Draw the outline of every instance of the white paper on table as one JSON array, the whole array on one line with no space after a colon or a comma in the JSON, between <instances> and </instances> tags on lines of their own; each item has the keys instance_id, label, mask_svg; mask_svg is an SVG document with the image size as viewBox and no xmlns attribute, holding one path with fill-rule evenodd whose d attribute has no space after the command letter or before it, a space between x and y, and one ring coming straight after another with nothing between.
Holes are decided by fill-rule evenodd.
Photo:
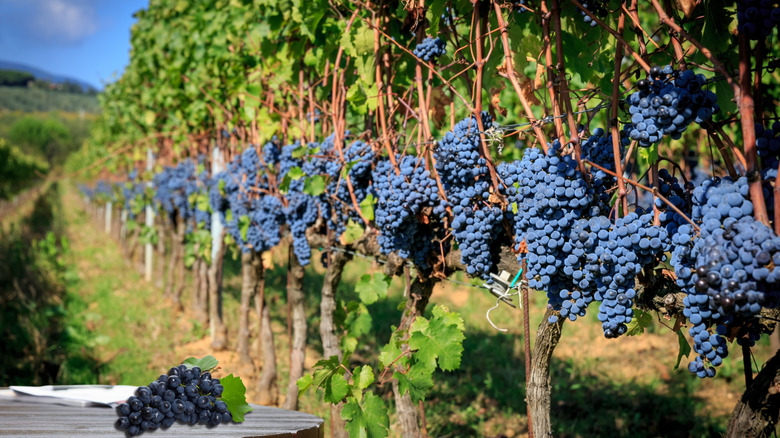
<instances>
[{"instance_id":1,"label":"white paper on table","mask_svg":"<svg viewBox=\"0 0 780 438\"><path fill-rule=\"evenodd\" d=\"M36 401L76 406L105 406L114 407L123 402L133 395L137 387L125 385L49 385L45 386L9 386L15 395L31 401L34 396Z\"/></svg>"}]
</instances>

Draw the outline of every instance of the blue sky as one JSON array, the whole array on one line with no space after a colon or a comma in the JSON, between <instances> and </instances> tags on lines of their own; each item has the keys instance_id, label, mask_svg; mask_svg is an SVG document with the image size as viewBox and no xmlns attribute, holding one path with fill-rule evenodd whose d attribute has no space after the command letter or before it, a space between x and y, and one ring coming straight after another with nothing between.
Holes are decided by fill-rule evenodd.
<instances>
[{"instance_id":1,"label":"blue sky","mask_svg":"<svg viewBox=\"0 0 780 438\"><path fill-rule=\"evenodd\" d=\"M113 81L115 74L120 75L129 60L130 38L130 28L135 21L133 13L148 6L148 0L0 0L0 59L29 65L56 74L68 76L82 80L102 89L103 83Z\"/></svg>"}]
</instances>

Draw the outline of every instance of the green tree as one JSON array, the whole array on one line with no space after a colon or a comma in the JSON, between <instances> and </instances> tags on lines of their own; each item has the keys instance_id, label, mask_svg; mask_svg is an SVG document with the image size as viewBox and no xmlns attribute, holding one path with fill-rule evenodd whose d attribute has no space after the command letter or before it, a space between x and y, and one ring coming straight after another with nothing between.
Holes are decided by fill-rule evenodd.
<instances>
[{"instance_id":1,"label":"green tree","mask_svg":"<svg viewBox=\"0 0 780 438\"><path fill-rule=\"evenodd\" d=\"M0 85L8 86L21 87L26 87L31 80L32 82L35 78L32 74L20 71L10 70L0 70Z\"/></svg>"},{"instance_id":2,"label":"green tree","mask_svg":"<svg viewBox=\"0 0 780 438\"><path fill-rule=\"evenodd\" d=\"M73 148L72 136L69 130L62 122L53 119L41 120L31 117L24 117L16 122L11 128L9 134L9 140L27 153L35 153L45 158L50 166L64 158Z\"/></svg>"}]
</instances>

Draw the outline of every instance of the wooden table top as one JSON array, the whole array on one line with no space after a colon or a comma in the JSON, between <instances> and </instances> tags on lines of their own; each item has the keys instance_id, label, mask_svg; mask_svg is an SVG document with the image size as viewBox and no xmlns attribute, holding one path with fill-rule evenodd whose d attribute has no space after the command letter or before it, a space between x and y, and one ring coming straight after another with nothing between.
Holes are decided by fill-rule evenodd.
<instances>
[{"instance_id":1,"label":"wooden table top","mask_svg":"<svg viewBox=\"0 0 780 438\"><path fill-rule=\"evenodd\" d=\"M118 417L113 409L101 407L80 407L31 402L24 398L6 399L0 398L0 436L45 437L125 437L124 433L115 429L114 424ZM251 438L255 437L276 438L324 438L323 419L310 414L271 407L252 405L255 410L245 415L245 422L239 423L222 424L212 428L201 425L190 426L176 423L168 429L149 432L145 432L139 436L166 438Z\"/></svg>"}]
</instances>

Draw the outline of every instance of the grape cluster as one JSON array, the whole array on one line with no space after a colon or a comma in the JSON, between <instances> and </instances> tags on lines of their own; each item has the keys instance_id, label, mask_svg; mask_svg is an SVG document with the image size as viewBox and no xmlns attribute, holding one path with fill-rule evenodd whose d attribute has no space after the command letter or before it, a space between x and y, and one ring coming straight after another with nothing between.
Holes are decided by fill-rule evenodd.
<instances>
[{"instance_id":1,"label":"grape cluster","mask_svg":"<svg viewBox=\"0 0 780 438\"><path fill-rule=\"evenodd\" d=\"M127 211L128 219L133 220L137 217L137 215L145 205L145 183L139 180L137 170L132 170L128 176L128 180L122 187L122 195L124 203L124 210Z\"/></svg>"},{"instance_id":2,"label":"grape cluster","mask_svg":"<svg viewBox=\"0 0 780 438\"><path fill-rule=\"evenodd\" d=\"M554 307L559 303L559 290L569 283L563 275L564 261L569 254L570 248L563 246L575 221L585 216L595 216L602 213L594 199L593 194L577 167L576 161L569 155L559 155L561 148L557 140L548 149L546 154L536 148L527 149L522 159L516 166L516 172L510 183L517 185L517 192L508 197L509 202L516 204L517 210L514 220L515 242L518 247L524 239L528 250L526 257L528 264L526 274L530 287L547 291L550 302Z\"/></svg>"},{"instance_id":3,"label":"grape cluster","mask_svg":"<svg viewBox=\"0 0 780 438\"><path fill-rule=\"evenodd\" d=\"M103 180L99 180L93 192L93 197L99 200L99 202L112 202L116 200L116 195L114 191L114 187L112 183Z\"/></svg>"},{"instance_id":4,"label":"grape cluster","mask_svg":"<svg viewBox=\"0 0 780 438\"><path fill-rule=\"evenodd\" d=\"M287 197L288 205L283 212L293 238L293 251L302 267L308 265L311 257L311 249L306 236L306 230L315 223L319 215L319 204L313 197L303 192L305 182L301 179L290 181ZM300 167L304 160L294 157L294 152L300 147L298 143L283 146L280 152L280 164L279 177L283 179L293 167Z\"/></svg>"},{"instance_id":5,"label":"grape cluster","mask_svg":"<svg viewBox=\"0 0 780 438\"><path fill-rule=\"evenodd\" d=\"M637 84L639 91L632 93L628 100L630 104L631 125L627 129L631 139L639 141L640 146L647 147L661 140L664 134L678 140L689 124L693 122L702 123L710 119L712 115L719 111L716 94L701 88L706 82L704 75L696 75L690 70L679 72L668 65L662 68L656 66L649 71L649 79L640 80Z\"/></svg>"},{"instance_id":6,"label":"grape cluster","mask_svg":"<svg viewBox=\"0 0 780 438\"><path fill-rule=\"evenodd\" d=\"M612 135L607 133L601 128L595 128L590 137L582 143L582 158L598 165L606 169L614 172L615 168L614 151L612 141ZM596 198L595 200L600 206L601 211L607 211L610 200L610 194L616 183L616 179L609 174L595 167L591 169L591 187ZM624 131L622 131L619 143L619 147L622 159L624 148L630 144L630 140Z\"/></svg>"},{"instance_id":7,"label":"grape cluster","mask_svg":"<svg viewBox=\"0 0 780 438\"><path fill-rule=\"evenodd\" d=\"M178 217L183 220L187 220L191 218L194 212L192 206L189 201L189 196L193 186L189 185L194 182L196 178L196 165L190 160L181 161L176 167L166 167L159 173L154 176L153 181L157 191L154 195L154 199L163 210L172 218Z\"/></svg>"},{"instance_id":8,"label":"grape cluster","mask_svg":"<svg viewBox=\"0 0 780 438\"><path fill-rule=\"evenodd\" d=\"M607 7L607 2L603 0L589 0L582 3L583 7L602 20L608 16L609 11ZM591 19L584 11L579 11L583 15L583 19L585 23L593 27L597 25L596 21Z\"/></svg>"},{"instance_id":9,"label":"grape cluster","mask_svg":"<svg viewBox=\"0 0 780 438\"><path fill-rule=\"evenodd\" d=\"M343 177L344 169L349 168L348 174L358 206L369 194L371 178L371 167L375 154L369 145L361 141L355 141L343 151L344 159L344 165L339 164L338 160L332 160L327 167L329 180L327 192L330 196L323 197L326 208L325 216L327 217L328 226L334 233L334 237L338 238L346 229L347 222L350 218L357 223L364 224L354 207L347 183Z\"/></svg>"},{"instance_id":10,"label":"grape cluster","mask_svg":"<svg viewBox=\"0 0 780 438\"><path fill-rule=\"evenodd\" d=\"M756 143L758 154L761 158L761 164L763 169L773 169L776 171L780 162L780 121L775 121L770 128L764 126L758 123L755 125Z\"/></svg>"},{"instance_id":11,"label":"grape cluster","mask_svg":"<svg viewBox=\"0 0 780 438\"><path fill-rule=\"evenodd\" d=\"M422 42L417 45L413 51L414 55L425 61L435 62L438 58L446 53L445 42L439 38L426 37Z\"/></svg>"},{"instance_id":12,"label":"grape cluster","mask_svg":"<svg viewBox=\"0 0 780 438\"><path fill-rule=\"evenodd\" d=\"M381 232L377 239L383 255L395 251L403 258L412 258L415 264L422 269L429 269L427 257L438 236L435 225L445 212L446 204L439 196L436 183L420 158L410 155L398 158L399 173L397 175L388 159L379 160L372 174L374 195L377 199L375 218L377 226Z\"/></svg>"},{"instance_id":13,"label":"grape cluster","mask_svg":"<svg viewBox=\"0 0 780 438\"><path fill-rule=\"evenodd\" d=\"M461 249L461 260L470 275L477 275L489 280L489 274L495 264L491 251L494 241L501 236L503 230L502 223L506 215L500 206L494 205L491 201L492 188L486 159L480 155L481 139L476 117L472 115L457 123L452 131L447 132L434 151L436 162L436 169L440 176L448 200L452 207L453 215L452 232ZM492 126L492 117L486 112L482 112L481 117L482 126ZM502 169L501 173L511 173Z\"/></svg>"},{"instance_id":14,"label":"grape cluster","mask_svg":"<svg viewBox=\"0 0 780 438\"><path fill-rule=\"evenodd\" d=\"M267 173L255 146L250 145L242 154L236 156L228 166L227 172L219 177L224 181L225 196L231 215L224 214L226 230L244 252L252 251L263 252L277 245L281 238L281 227L284 221L284 214L282 205L279 199L267 193L268 189ZM216 196L218 192L210 191L211 202L220 201ZM267 144L264 148L264 154L273 155Z\"/></svg>"},{"instance_id":15,"label":"grape cluster","mask_svg":"<svg viewBox=\"0 0 780 438\"><path fill-rule=\"evenodd\" d=\"M209 372L202 372L197 366L190 369L183 365L173 368L148 385L137 388L135 394L116 408L119 417L115 424L117 429L125 432L129 436L134 436L161 428L167 428L177 421L183 424L203 424L211 427L232 421L232 417L225 402L220 399L224 389L218 378L213 378Z\"/></svg>"},{"instance_id":16,"label":"grape cluster","mask_svg":"<svg viewBox=\"0 0 780 438\"><path fill-rule=\"evenodd\" d=\"M687 256L688 266L681 268L675 267L678 277L678 284L687 292L684 313L693 326L689 331L694 338L694 349L699 355L689 366L689 370L701 377L715 376L715 368L729 352L722 335L736 328L751 344L758 336L757 325L752 319L764 307L777 307L780 303L776 285L780 276L774 269L776 262L780 262L780 239L768 228L754 220L752 202L748 199L749 187L745 177L736 180L715 178L707 180L693 191L693 218L702 225L701 237L693 239L693 248ZM678 234L689 233L688 226L680 226ZM709 326L718 324L717 333L710 333Z\"/></svg>"},{"instance_id":17,"label":"grape cluster","mask_svg":"<svg viewBox=\"0 0 780 438\"><path fill-rule=\"evenodd\" d=\"M738 32L743 33L751 40L761 40L769 36L774 28L780 27L780 8L770 0L737 0L737 6Z\"/></svg>"}]
</instances>

